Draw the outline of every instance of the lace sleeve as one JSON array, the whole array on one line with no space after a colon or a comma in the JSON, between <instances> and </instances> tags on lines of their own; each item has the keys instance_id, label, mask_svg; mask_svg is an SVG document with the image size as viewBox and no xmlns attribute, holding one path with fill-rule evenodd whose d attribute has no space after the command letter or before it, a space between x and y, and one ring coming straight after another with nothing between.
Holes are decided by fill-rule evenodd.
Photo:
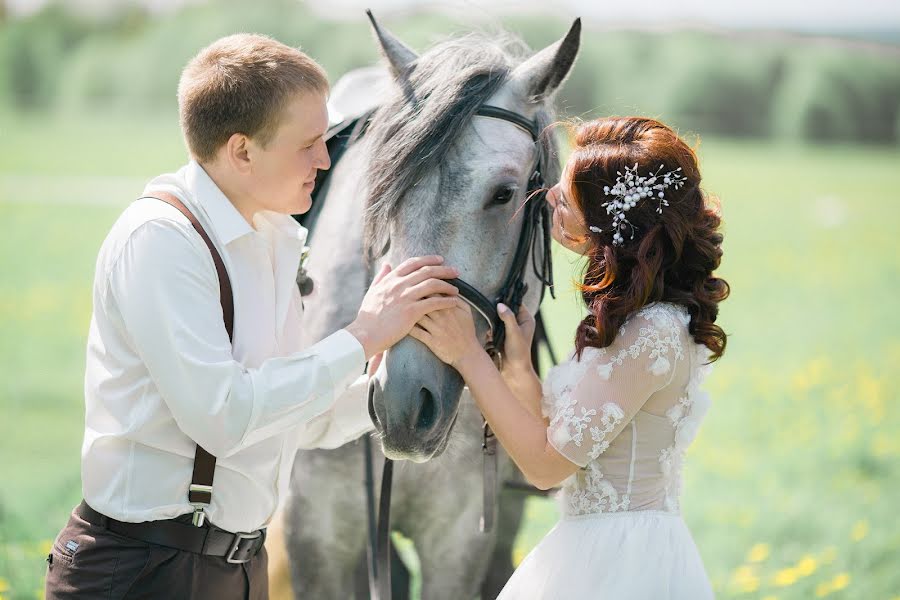
<instances>
[{"instance_id":1,"label":"lace sleeve","mask_svg":"<svg viewBox=\"0 0 900 600\"><path fill-rule=\"evenodd\" d=\"M683 358L680 325L672 310L652 310L657 307L652 304L631 317L622 327L613 343L608 348L586 348L580 361L574 359L563 369L554 374L554 381L545 388L545 402L550 420L547 436L551 445L564 456L580 467L584 467L603 453L652 395L669 383L674 375L676 361Z\"/></svg>"}]
</instances>

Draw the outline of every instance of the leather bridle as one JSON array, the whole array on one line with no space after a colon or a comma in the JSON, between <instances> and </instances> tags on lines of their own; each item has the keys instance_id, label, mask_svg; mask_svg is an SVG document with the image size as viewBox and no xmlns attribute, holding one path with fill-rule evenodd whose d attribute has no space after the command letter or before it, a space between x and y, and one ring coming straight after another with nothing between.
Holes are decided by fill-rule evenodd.
<instances>
[{"instance_id":1,"label":"leather bridle","mask_svg":"<svg viewBox=\"0 0 900 600\"><path fill-rule=\"evenodd\" d=\"M542 154L537 123L517 113L495 106L483 105L474 115L507 121L526 131L535 143L535 156L526 191L522 226L511 265L496 296L493 300L462 279L446 280L459 290L459 294L489 326L485 349L500 369L506 333L504 323L496 308L498 303L504 304L516 315L527 291L525 278L529 262L541 285L540 300L548 287L554 295L551 253L552 212L545 199L547 183L541 171ZM393 467L391 459L385 458L376 530L376 522L371 439L366 435L365 444L367 513L369 526L367 550L369 566L369 587L371 600L391 600L390 560L390 504ZM490 531L493 525L497 482L497 441L488 424L484 421L482 446L484 461L482 531ZM348 146L364 134L375 110L332 127L326 135L331 161L334 166ZM536 316L539 330L533 343L544 342L554 363L555 357L545 334L539 312ZM325 188L330 171L319 171L313 198ZM305 224L316 218L322 202L313 202L313 211L300 221ZM297 279L301 286L311 284L302 269ZM537 255L537 241L543 243L540 262ZM519 485L522 491L542 493ZM531 352L534 357L537 348L534 344Z\"/></svg>"},{"instance_id":2,"label":"leather bridle","mask_svg":"<svg viewBox=\"0 0 900 600\"><path fill-rule=\"evenodd\" d=\"M547 191L546 182L540 169L541 155L537 123L514 112L501 108L487 105L479 108L474 115L504 120L512 123L528 132L535 143L536 155L525 198L523 223L512 263L495 299L491 301L475 287L460 279L447 280L458 289L462 298L470 304L489 326L486 350L499 365L505 340L505 326L496 309L497 303L503 303L516 315L527 290L527 285L524 280L529 259L533 270L541 285L541 301L545 290L549 287L553 296L552 280L551 235L552 218L550 208L544 199ZM540 236L542 244L542 259L538 265L536 242Z\"/></svg>"}]
</instances>

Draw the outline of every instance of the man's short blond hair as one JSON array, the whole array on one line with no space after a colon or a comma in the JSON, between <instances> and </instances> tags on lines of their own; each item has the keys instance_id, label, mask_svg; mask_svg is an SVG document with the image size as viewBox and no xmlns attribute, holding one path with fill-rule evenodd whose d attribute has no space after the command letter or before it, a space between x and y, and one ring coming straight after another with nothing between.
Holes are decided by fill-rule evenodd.
<instances>
[{"instance_id":1,"label":"man's short blond hair","mask_svg":"<svg viewBox=\"0 0 900 600\"><path fill-rule=\"evenodd\" d=\"M199 52L188 64L182 73L178 89L180 123L190 154L200 162L211 161L220 147L235 133L243 133L265 146L276 132L286 105L295 94L308 91L328 94L327 76L321 66L303 52L263 35L251 34L237 34L219 39Z\"/></svg>"}]
</instances>

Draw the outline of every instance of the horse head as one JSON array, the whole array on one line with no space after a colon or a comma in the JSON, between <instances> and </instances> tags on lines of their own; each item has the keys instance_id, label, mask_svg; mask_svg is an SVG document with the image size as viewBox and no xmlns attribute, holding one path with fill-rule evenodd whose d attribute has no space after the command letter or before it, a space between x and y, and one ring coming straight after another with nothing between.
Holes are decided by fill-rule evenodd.
<instances>
[{"instance_id":1,"label":"horse head","mask_svg":"<svg viewBox=\"0 0 900 600\"><path fill-rule=\"evenodd\" d=\"M371 18L375 35L390 69L394 87L391 98L374 113L367 138L370 152L365 240L370 256L396 265L412 255L441 254L447 264L460 268L461 278L491 300L496 297L510 269L523 225L525 195L536 166L549 186L559 178L559 160L554 137L543 132L536 141L526 129L508 120L476 115L480 107L493 106L518 114L542 132L553 121L552 99L573 65L580 43L580 21L576 21L562 39L524 60L517 59L508 42L473 34L439 43L420 56ZM390 349L369 387L369 409L387 457L423 462L444 452L455 420L464 383L456 371L439 360L421 343L408 336ZM538 309L542 284L530 267L525 272L528 287L523 302L532 312ZM479 336L487 336L488 322L476 317ZM548 250L541 240L534 247L538 262Z\"/></svg>"}]
</instances>

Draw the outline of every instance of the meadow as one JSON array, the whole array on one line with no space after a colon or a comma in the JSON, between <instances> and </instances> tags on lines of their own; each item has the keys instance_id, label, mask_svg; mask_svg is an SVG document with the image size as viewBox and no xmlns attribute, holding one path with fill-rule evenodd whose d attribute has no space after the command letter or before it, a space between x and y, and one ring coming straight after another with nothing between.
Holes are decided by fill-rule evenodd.
<instances>
[{"instance_id":1,"label":"meadow","mask_svg":"<svg viewBox=\"0 0 900 600\"><path fill-rule=\"evenodd\" d=\"M900 378L900 318L893 299L900 291L900 192L897 183L900 149L836 144L822 147L705 138L697 145L707 189L721 198L725 224L725 257L720 273L732 285L733 295L722 307L720 322L730 335L727 352L706 384L715 402L687 459L684 512L720 599L792 600L822 598L900 599L900 523L896 516L900 487L900 412L896 408ZM0 336L0 598L41 598L48 546L80 497L79 458L82 432L84 347L91 309L91 287L96 251L117 215L153 175L179 167L185 155L174 119L60 119L0 117ZM557 300L547 303L552 339L560 354L567 351L582 309L570 283L580 267L573 255L556 252ZM552 500L531 500L515 554L520 559L552 525L557 513Z\"/></svg>"}]
</instances>

